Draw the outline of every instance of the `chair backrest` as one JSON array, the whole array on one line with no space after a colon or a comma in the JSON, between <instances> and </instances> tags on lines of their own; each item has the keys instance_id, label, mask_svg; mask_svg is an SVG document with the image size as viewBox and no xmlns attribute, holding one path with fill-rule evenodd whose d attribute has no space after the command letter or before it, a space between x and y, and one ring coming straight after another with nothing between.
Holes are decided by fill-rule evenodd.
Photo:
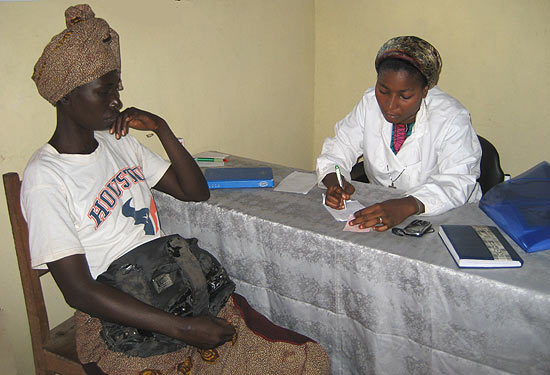
<instances>
[{"instance_id":1,"label":"chair backrest","mask_svg":"<svg viewBox=\"0 0 550 375\"><path fill-rule=\"evenodd\" d=\"M364 161L362 160L362 156L360 156L357 161L357 163L353 166L351 171L350 173L352 181L356 181L360 182L369 183L368 177L366 175L364 168Z\"/></svg>"},{"instance_id":2,"label":"chair backrest","mask_svg":"<svg viewBox=\"0 0 550 375\"><path fill-rule=\"evenodd\" d=\"M481 187L483 195L484 194L497 184L503 182L505 175L501 167L499 155L496 149L488 140L483 137L478 135L482 150L481 167L480 165L481 172L480 176L477 180Z\"/></svg>"},{"instance_id":3,"label":"chair backrest","mask_svg":"<svg viewBox=\"0 0 550 375\"><path fill-rule=\"evenodd\" d=\"M11 172L3 175L3 179L8 209L22 284L31 337L36 373L41 374L53 374L55 370L61 374L84 374L82 367L76 360L76 352L74 340L74 328L71 318L60 325L63 329L55 331L55 340L51 340L48 317L40 281L40 277L48 273L48 270L33 270L31 264L29 246L28 228L21 211L20 198L21 181L17 173ZM60 351L56 350L59 346L63 347ZM61 343L59 339L66 341Z\"/></svg>"}]
</instances>

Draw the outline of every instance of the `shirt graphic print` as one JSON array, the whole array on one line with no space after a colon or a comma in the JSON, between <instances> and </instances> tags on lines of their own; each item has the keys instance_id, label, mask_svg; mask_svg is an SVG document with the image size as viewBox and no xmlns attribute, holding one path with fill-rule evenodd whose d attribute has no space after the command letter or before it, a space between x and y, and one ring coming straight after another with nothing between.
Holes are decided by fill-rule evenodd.
<instances>
[{"instance_id":1,"label":"shirt graphic print","mask_svg":"<svg viewBox=\"0 0 550 375\"><path fill-rule=\"evenodd\" d=\"M143 182L146 180L140 166L123 168L110 178L98 194L88 212L88 216L94 223L96 231L109 217L113 209L122 201L125 191L131 189L133 185ZM150 200L149 207L136 207L132 200L131 196L123 203L122 210L123 216L134 219L134 225L143 225L145 234L149 235L153 235L158 232L159 227L156 207L152 196Z\"/></svg>"}]
</instances>

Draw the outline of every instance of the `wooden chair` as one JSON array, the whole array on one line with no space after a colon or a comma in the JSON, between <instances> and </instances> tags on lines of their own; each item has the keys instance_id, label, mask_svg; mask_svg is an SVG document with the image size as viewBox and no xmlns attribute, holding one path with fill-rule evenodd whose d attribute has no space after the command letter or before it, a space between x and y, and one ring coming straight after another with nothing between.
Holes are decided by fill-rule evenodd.
<instances>
[{"instance_id":1,"label":"wooden chair","mask_svg":"<svg viewBox=\"0 0 550 375\"><path fill-rule=\"evenodd\" d=\"M21 181L17 173L10 172L3 175L3 180L12 230L23 289L29 323L36 374L39 375L86 375L77 358L76 350L74 321L72 317L50 330L47 313L40 281L40 277L50 272L46 270L35 270L31 268L28 233L28 229L20 208L20 193Z\"/></svg>"}]
</instances>

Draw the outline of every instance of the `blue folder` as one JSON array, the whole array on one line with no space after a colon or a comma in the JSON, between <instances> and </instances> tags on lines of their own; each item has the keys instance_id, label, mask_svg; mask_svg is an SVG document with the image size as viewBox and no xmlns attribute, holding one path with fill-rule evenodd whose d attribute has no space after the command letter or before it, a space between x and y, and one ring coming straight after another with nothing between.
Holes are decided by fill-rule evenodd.
<instances>
[{"instance_id":1,"label":"blue folder","mask_svg":"<svg viewBox=\"0 0 550 375\"><path fill-rule=\"evenodd\" d=\"M484 195L480 201L479 206L484 212L526 252L533 252L550 249L550 166L548 162L541 162L534 167L512 179L496 185Z\"/></svg>"},{"instance_id":2,"label":"blue folder","mask_svg":"<svg viewBox=\"0 0 550 375\"><path fill-rule=\"evenodd\" d=\"M274 185L272 169L268 167L229 168L226 167L222 168L205 168L205 176L209 189L240 188L262 188L273 187Z\"/></svg>"}]
</instances>

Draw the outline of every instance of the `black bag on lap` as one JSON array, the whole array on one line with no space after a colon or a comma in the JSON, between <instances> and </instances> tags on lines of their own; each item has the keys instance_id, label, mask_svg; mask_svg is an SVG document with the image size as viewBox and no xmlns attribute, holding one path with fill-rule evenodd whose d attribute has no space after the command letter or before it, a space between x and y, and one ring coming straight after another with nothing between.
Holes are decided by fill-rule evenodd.
<instances>
[{"instance_id":1,"label":"black bag on lap","mask_svg":"<svg viewBox=\"0 0 550 375\"><path fill-rule=\"evenodd\" d=\"M139 246L113 262L105 272L98 276L97 281L122 291L147 304L178 316L196 316L207 315L216 316L223 307L236 286L229 278L225 270L213 255L199 247L197 239L185 239L176 234L154 240ZM172 352L187 347L184 342L164 335L102 320L101 336L110 350L124 353L129 356L147 357Z\"/></svg>"}]
</instances>

